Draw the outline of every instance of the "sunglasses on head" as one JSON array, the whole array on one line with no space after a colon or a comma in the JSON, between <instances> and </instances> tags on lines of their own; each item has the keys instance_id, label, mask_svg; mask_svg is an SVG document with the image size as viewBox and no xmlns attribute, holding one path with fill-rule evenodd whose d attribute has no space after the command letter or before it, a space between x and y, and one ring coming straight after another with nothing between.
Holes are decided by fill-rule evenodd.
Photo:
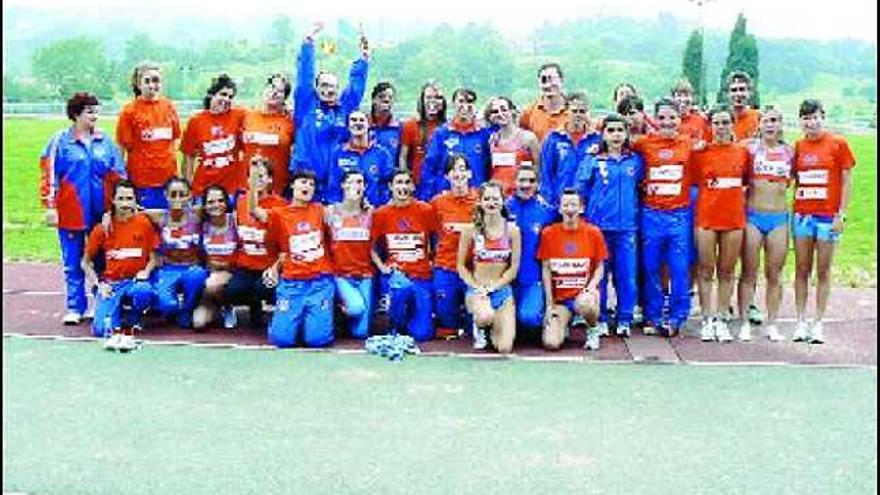
<instances>
[{"instance_id":1,"label":"sunglasses on head","mask_svg":"<svg viewBox=\"0 0 880 495\"><path fill-rule=\"evenodd\" d=\"M144 84L155 83L159 83L162 79L158 76L154 76L150 77L145 77L141 80Z\"/></svg>"}]
</instances>

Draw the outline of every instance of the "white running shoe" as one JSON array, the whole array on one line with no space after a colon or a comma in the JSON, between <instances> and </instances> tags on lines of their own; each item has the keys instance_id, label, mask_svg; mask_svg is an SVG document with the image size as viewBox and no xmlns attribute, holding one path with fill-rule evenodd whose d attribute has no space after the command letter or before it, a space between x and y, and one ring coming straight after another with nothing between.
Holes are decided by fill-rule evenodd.
<instances>
[{"instance_id":1,"label":"white running shoe","mask_svg":"<svg viewBox=\"0 0 880 495\"><path fill-rule=\"evenodd\" d=\"M761 310L756 304L752 303L749 306L747 313L747 319L751 324L756 325L761 325L764 320L764 316Z\"/></svg>"},{"instance_id":2,"label":"white running shoe","mask_svg":"<svg viewBox=\"0 0 880 495\"><path fill-rule=\"evenodd\" d=\"M794 332L792 338L793 341L798 342L807 340L809 333L809 323L805 320L801 320L796 323Z\"/></svg>"},{"instance_id":3,"label":"white running shoe","mask_svg":"<svg viewBox=\"0 0 880 495\"><path fill-rule=\"evenodd\" d=\"M212 321L213 317L212 311L208 308L206 306L200 305L193 310L193 328L197 330L203 329Z\"/></svg>"},{"instance_id":4,"label":"white running shoe","mask_svg":"<svg viewBox=\"0 0 880 495\"><path fill-rule=\"evenodd\" d=\"M485 329L474 325L473 330L473 350L484 350L488 345L488 343Z\"/></svg>"},{"instance_id":5,"label":"white running shoe","mask_svg":"<svg viewBox=\"0 0 880 495\"><path fill-rule=\"evenodd\" d=\"M600 349L600 329L597 327L592 327L587 330L586 337L586 341L584 347L585 350L591 350L595 351Z\"/></svg>"},{"instance_id":6,"label":"white running shoe","mask_svg":"<svg viewBox=\"0 0 880 495\"><path fill-rule=\"evenodd\" d=\"M749 321L747 320L742 322L738 336L739 341L751 341L752 339L751 325Z\"/></svg>"},{"instance_id":7,"label":"white running shoe","mask_svg":"<svg viewBox=\"0 0 880 495\"><path fill-rule=\"evenodd\" d=\"M607 323L608 322L599 322L596 327L600 337L605 337L609 336L609 327Z\"/></svg>"},{"instance_id":8,"label":"white running shoe","mask_svg":"<svg viewBox=\"0 0 880 495\"><path fill-rule=\"evenodd\" d=\"M701 324L700 337L703 342L707 342L714 341L715 337L714 330L713 326L714 324L713 320L709 318L704 318Z\"/></svg>"},{"instance_id":9,"label":"white running shoe","mask_svg":"<svg viewBox=\"0 0 880 495\"><path fill-rule=\"evenodd\" d=\"M121 333L113 333L111 336L104 340L103 345L103 349L106 350L116 351L119 350Z\"/></svg>"},{"instance_id":10,"label":"white running shoe","mask_svg":"<svg viewBox=\"0 0 880 495\"><path fill-rule=\"evenodd\" d=\"M94 319L95 311L95 304L92 300L89 304L86 311L82 314L82 319L87 320L92 320Z\"/></svg>"},{"instance_id":11,"label":"white running shoe","mask_svg":"<svg viewBox=\"0 0 880 495\"><path fill-rule=\"evenodd\" d=\"M714 325L715 333L715 337L718 342L729 342L733 340L733 338L730 333L726 322L722 320L717 320Z\"/></svg>"},{"instance_id":12,"label":"white running shoe","mask_svg":"<svg viewBox=\"0 0 880 495\"><path fill-rule=\"evenodd\" d=\"M771 341L776 342L784 340L785 338L779 331L775 324L771 324L767 326L765 333L765 337Z\"/></svg>"},{"instance_id":13,"label":"white running shoe","mask_svg":"<svg viewBox=\"0 0 880 495\"><path fill-rule=\"evenodd\" d=\"M811 344L821 344L825 342L823 334L823 324L821 320L816 321L810 326L808 336L808 342Z\"/></svg>"},{"instance_id":14,"label":"white running shoe","mask_svg":"<svg viewBox=\"0 0 880 495\"><path fill-rule=\"evenodd\" d=\"M719 315L718 314L718 319L726 324L731 322L733 318L733 309L734 308L730 307L728 309L723 312Z\"/></svg>"},{"instance_id":15,"label":"white running shoe","mask_svg":"<svg viewBox=\"0 0 880 495\"><path fill-rule=\"evenodd\" d=\"M641 324L643 321L643 311L641 306L637 305L634 308L633 313L632 324L637 325Z\"/></svg>"},{"instance_id":16,"label":"white running shoe","mask_svg":"<svg viewBox=\"0 0 880 495\"><path fill-rule=\"evenodd\" d=\"M631 329L630 325L626 324L618 324L616 330L616 332L617 336L629 338L631 335Z\"/></svg>"},{"instance_id":17,"label":"white running shoe","mask_svg":"<svg viewBox=\"0 0 880 495\"><path fill-rule=\"evenodd\" d=\"M222 312L223 325L225 329L235 329L238 325L237 315L233 306L226 306L221 310Z\"/></svg>"},{"instance_id":18,"label":"white running shoe","mask_svg":"<svg viewBox=\"0 0 880 495\"><path fill-rule=\"evenodd\" d=\"M78 312L74 310L69 310L62 319L62 323L65 325L78 325L82 319L82 315Z\"/></svg>"},{"instance_id":19,"label":"white running shoe","mask_svg":"<svg viewBox=\"0 0 880 495\"><path fill-rule=\"evenodd\" d=\"M119 343L117 349L121 352L128 352L137 349L137 344L135 340L133 335L125 334L119 334Z\"/></svg>"}]
</instances>

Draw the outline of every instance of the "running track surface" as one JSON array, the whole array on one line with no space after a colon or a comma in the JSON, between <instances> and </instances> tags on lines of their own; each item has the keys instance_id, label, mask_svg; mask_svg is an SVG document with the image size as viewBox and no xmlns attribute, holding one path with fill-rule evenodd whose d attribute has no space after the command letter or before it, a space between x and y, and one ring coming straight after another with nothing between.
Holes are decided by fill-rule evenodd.
<instances>
[{"instance_id":1,"label":"running track surface","mask_svg":"<svg viewBox=\"0 0 880 495\"><path fill-rule=\"evenodd\" d=\"M692 318L683 338L666 339L646 336L636 329L632 338L625 340L615 337L602 339L602 349L587 353L582 350L584 338L583 332L575 330L563 349L557 352L544 351L534 342L518 342L514 349L516 356L527 359L662 362L666 363L803 364L877 366L877 346L876 289L834 288L826 316L825 332L826 344L811 345L789 341L772 343L762 338L762 327L754 327L752 342L704 343L696 337L700 323ZM56 264L3 262L3 334L20 334L36 336L78 338L91 336L88 322L77 326L64 326L59 323L64 311L64 300L61 268ZM268 345L265 328L248 328L246 314L240 316L240 328L233 330L213 328L202 334L169 326L160 319L150 319L140 338L152 343L194 343L210 345ZM469 339L448 341L439 340L420 344L421 351L428 355L466 355L487 358L498 357L493 352L471 351ZM789 339L793 329L793 290L788 286L785 291L779 327ZM338 338L332 349L339 351L362 351L363 343L354 339ZM739 323L735 322L731 326L734 336ZM759 297L763 298L763 289L759 288Z\"/></svg>"}]
</instances>

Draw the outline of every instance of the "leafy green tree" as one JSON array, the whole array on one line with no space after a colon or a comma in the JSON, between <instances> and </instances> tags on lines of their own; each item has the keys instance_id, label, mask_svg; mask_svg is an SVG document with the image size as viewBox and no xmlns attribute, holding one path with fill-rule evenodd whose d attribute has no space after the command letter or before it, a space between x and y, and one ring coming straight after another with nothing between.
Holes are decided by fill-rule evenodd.
<instances>
[{"instance_id":1,"label":"leafy green tree","mask_svg":"<svg viewBox=\"0 0 880 495\"><path fill-rule=\"evenodd\" d=\"M752 104L756 107L760 106L759 81L759 65L757 41L753 35L746 33L746 18L741 12L737 18L735 25L729 39L727 60L721 74L721 80L716 102L727 102L727 78L730 73L737 70L745 71L752 79Z\"/></svg>"},{"instance_id":2,"label":"leafy green tree","mask_svg":"<svg viewBox=\"0 0 880 495\"><path fill-rule=\"evenodd\" d=\"M704 80L703 45L703 32L699 29L695 29L690 35L687 41L683 57L682 68L682 73L689 81L694 89L694 101L700 105L705 106L707 102L705 91Z\"/></svg>"},{"instance_id":3,"label":"leafy green tree","mask_svg":"<svg viewBox=\"0 0 880 495\"><path fill-rule=\"evenodd\" d=\"M104 99L111 99L114 93L113 83L117 75L114 66L107 59L102 41L91 37L77 37L58 40L36 50L32 60L33 74L49 88L51 96L60 99L67 99L76 91L89 91Z\"/></svg>"}]
</instances>

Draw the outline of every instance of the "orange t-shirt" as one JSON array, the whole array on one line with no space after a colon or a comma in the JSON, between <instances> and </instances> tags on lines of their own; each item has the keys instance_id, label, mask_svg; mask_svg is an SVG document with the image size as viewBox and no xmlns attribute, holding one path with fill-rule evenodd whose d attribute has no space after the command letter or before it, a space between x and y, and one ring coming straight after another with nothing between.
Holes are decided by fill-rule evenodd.
<instances>
[{"instance_id":1,"label":"orange t-shirt","mask_svg":"<svg viewBox=\"0 0 880 495\"><path fill-rule=\"evenodd\" d=\"M679 135L674 138L667 138L656 135L647 135L634 143L634 149L643 155L645 167L644 181L645 187L644 205L656 209L668 210L687 207L689 203L689 195L690 179L688 170L692 147L692 143L689 137Z\"/></svg>"},{"instance_id":2,"label":"orange t-shirt","mask_svg":"<svg viewBox=\"0 0 880 495\"><path fill-rule=\"evenodd\" d=\"M457 255L460 236L463 228L473 225L474 215L474 208L478 199L478 192L472 188L465 196L459 197L454 196L450 190L434 197L431 201L431 205L434 209L439 226L435 260L435 266L444 269L457 272Z\"/></svg>"},{"instance_id":3,"label":"orange t-shirt","mask_svg":"<svg viewBox=\"0 0 880 495\"><path fill-rule=\"evenodd\" d=\"M843 137L825 133L815 139L801 139L795 143L795 156L794 173L796 180L794 207L795 213L806 215L819 215L834 216L839 210L841 205L842 181L842 172L855 167L855 159L849 145Z\"/></svg>"},{"instance_id":4,"label":"orange t-shirt","mask_svg":"<svg viewBox=\"0 0 880 495\"><path fill-rule=\"evenodd\" d=\"M745 147L735 144L713 144L692 154L692 180L699 185L696 213L696 225L701 228L715 230L731 230L744 228L746 222L744 185L748 183L749 166L751 162L749 152Z\"/></svg>"},{"instance_id":5,"label":"orange t-shirt","mask_svg":"<svg viewBox=\"0 0 880 495\"><path fill-rule=\"evenodd\" d=\"M503 194L508 197L516 191L515 179L520 165L526 164L533 165L534 158L522 135L526 131L518 131L518 135L514 138L502 143L497 133L490 136L489 142L491 157L491 180L500 183L503 187ZM579 139L575 143L579 142Z\"/></svg>"},{"instance_id":6,"label":"orange t-shirt","mask_svg":"<svg viewBox=\"0 0 880 495\"><path fill-rule=\"evenodd\" d=\"M180 148L185 155L198 157L192 187L193 196L200 196L209 185L219 185L230 195L246 188L247 180L247 166L240 158L241 144L240 139L244 110L240 108L234 108L222 114L214 114L206 110L192 116L186 126Z\"/></svg>"},{"instance_id":7,"label":"orange t-shirt","mask_svg":"<svg viewBox=\"0 0 880 495\"><path fill-rule=\"evenodd\" d=\"M538 260L549 262L552 276L551 280L553 300L558 303L577 297L581 290L586 287L589 276L598 264L607 258L607 251L603 235L597 227L581 219L575 229L569 230L561 221L546 227L542 231L536 256Z\"/></svg>"},{"instance_id":8,"label":"orange t-shirt","mask_svg":"<svg viewBox=\"0 0 880 495\"><path fill-rule=\"evenodd\" d=\"M341 211L338 204L325 207L325 215L328 232L328 237L332 255L334 272L337 275L347 277L372 277L375 270L371 256L372 245L371 236L372 211L363 211L357 214L349 214Z\"/></svg>"},{"instance_id":9,"label":"orange t-shirt","mask_svg":"<svg viewBox=\"0 0 880 495\"><path fill-rule=\"evenodd\" d=\"M98 251L103 250L106 262L103 277L109 281L118 281L131 278L146 267L151 253L158 250L159 244L159 238L152 223L147 215L139 213L124 223L113 219L110 234L106 233L102 225L98 224L89 235L86 247L86 254L90 259L97 255Z\"/></svg>"},{"instance_id":10,"label":"orange t-shirt","mask_svg":"<svg viewBox=\"0 0 880 495\"><path fill-rule=\"evenodd\" d=\"M545 109L542 102L539 100L526 107L520 116L519 126L535 133L541 143L550 132L563 126L569 119L569 111L566 107L554 113L551 113Z\"/></svg>"},{"instance_id":11,"label":"orange t-shirt","mask_svg":"<svg viewBox=\"0 0 880 495\"><path fill-rule=\"evenodd\" d=\"M309 280L332 273L330 259L325 248L323 212L321 203L310 203L304 206L290 205L270 210L267 232L267 245L277 252L286 254L282 263L282 278L290 280Z\"/></svg>"},{"instance_id":12,"label":"orange t-shirt","mask_svg":"<svg viewBox=\"0 0 880 495\"><path fill-rule=\"evenodd\" d=\"M410 163L414 181L418 185L421 175L421 170L425 157L427 144L438 126L438 122L434 121L430 121L425 125L423 138L418 117L407 121L403 125L401 135L401 145L406 145L409 149Z\"/></svg>"},{"instance_id":13,"label":"orange t-shirt","mask_svg":"<svg viewBox=\"0 0 880 495\"><path fill-rule=\"evenodd\" d=\"M691 111L682 115L679 130L680 134L688 136L694 141L709 141L710 131L709 123L705 116L696 111Z\"/></svg>"},{"instance_id":14,"label":"orange t-shirt","mask_svg":"<svg viewBox=\"0 0 880 495\"><path fill-rule=\"evenodd\" d=\"M429 257L431 235L439 231L434 209L427 203L415 200L404 206L400 206L390 203L379 208L374 214L371 239L374 244L381 241L387 255L387 264L395 264L405 273L413 278L426 280L431 278L431 263Z\"/></svg>"},{"instance_id":15,"label":"orange t-shirt","mask_svg":"<svg viewBox=\"0 0 880 495\"><path fill-rule=\"evenodd\" d=\"M127 151L127 174L137 188L156 187L163 187L169 178L178 174L178 170L174 146L174 141L180 137L181 133L178 115L173 103L169 100L161 97L155 100L146 100L139 97L124 106L119 116L116 131L116 142Z\"/></svg>"},{"instance_id":16,"label":"orange t-shirt","mask_svg":"<svg viewBox=\"0 0 880 495\"><path fill-rule=\"evenodd\" d=\"M245 269L258 271L265 270L277 259L277 253L271 250L271 246L266 239L268 222L261 222L250 215L248 196L243 196L236 202L236 225L238 237L238 245L235 265ZM258 201L259 207L269 211L274 208L283 207L288 204L284 199L276 195L268 195Z\"/></svg>"},{"instance_id":17,"label":"orange t-shirt","mask_svg":"<svg viewBox=\"0 0 880 495\"><path fill-rule=\"evenodd\" d=\"M733 132L736 141L747 139L756 136L759 127L760 115L760 111L750 108L746 108L740 113L734 115Z\"/></svg>"},{"instance_id":18,"label":"orange t-shirt","mask_svg":"<svg viewBox=\"0 0 880 495\"><path fill-rule=\"evenodd\" d=\"M256 110L250 110L245 113L242 125L242 140L245 168L249 167L251 158L258 153L270 160L273 178L272 189L275 194L282 195L287 186L288 180L288 170L291 153L291 147L295 130L293 122L287 113L267 113Z\"/></svg>"}]
</instances>

